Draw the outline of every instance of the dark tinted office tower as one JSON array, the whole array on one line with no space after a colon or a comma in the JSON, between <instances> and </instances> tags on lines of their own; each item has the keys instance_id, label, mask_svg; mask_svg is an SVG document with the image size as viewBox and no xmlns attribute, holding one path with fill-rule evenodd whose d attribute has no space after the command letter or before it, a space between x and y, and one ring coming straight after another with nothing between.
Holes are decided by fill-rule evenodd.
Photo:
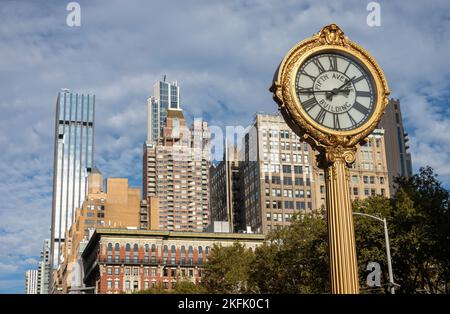
<instances>
[{"instance_id":1,"label":"dark tinted office tower","mask_svg":"<svg viewBox=\"0 0 450 314\"><path fill-rule=\"evenodd\" d=\"M75 209L81 207L87 192L87 178L94 164L94 131L95 109L95 96L73 93L65 89L58 93L56 108L54 152L53 194L52 207L51 244L51 265L55 268L59 265L61 256L61 245L64 241L65 233L71 226L75 213Z\"/></svg>"},{"instance_id":2,"label":"dark tinted office tower","mask_svg":"<svg viewBox=\"0 0 450 314\"><path fill-rule=\"evenodd\" d=\"M412 165L411 156L408 151L409 147L407 143L409 141L408 136L404 129L400 106L400 101L395 99L390 99L389 103L378 127L385 129L385 142L386 158L389 175L390 190L390 194L394 196L395 190L394 181L394 177L399 176L407 177L412 175Z\"/></svg>"}]
</instances>

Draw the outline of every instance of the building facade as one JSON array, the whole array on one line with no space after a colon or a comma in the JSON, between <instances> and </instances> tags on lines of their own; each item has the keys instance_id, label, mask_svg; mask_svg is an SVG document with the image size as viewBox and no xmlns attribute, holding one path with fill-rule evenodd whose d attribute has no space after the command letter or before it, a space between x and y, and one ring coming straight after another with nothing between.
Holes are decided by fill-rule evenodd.
<instances>
[{"instance_id":1,"label":"building facade","mask_svg":"<svg viewBox=\"0 0 450 314\"><path fill-rule=\"evenodd\" d=\"M77 289L82 288L81 274L82 270L81 263L81 255L86 245L96 228L130 228L137 229L141 227L140 208L141 210L140 188L129 188L128 179L124 178L106 178L106 188L103 187L103 177L100 171L94 168L88 179L88 193L81 207L76 210L75 220L66 234L66 241L62 246L63 252L63 256L60 264L55 271L54 282L54 293L67 293Z\"/></svg>"},{"instance_id":2,"label":"building facade","mask_svg":"<svg viewBox=\"0 0 450 314\"><path fill-rule=\"evenodd\" d=\"M40 253L40 260L38 263L38 268L37 291L38 294L48 294L49 292L51 272L52 271L51 262L51 242L49 238L44 241L43 247Z\"/></svg>"},{"instance_id":3,"label":"building facade","mask_svg":"<svg viewBox=\"0 0 450 314\"><path fill-rule=\"evenodd\" d=\"M240 182L239 157L237 147L233 145L234 146L227 146L223 159L219 164L210 166L210 212L210 221L212 225L216 221L224 221L228 222L230 231L236 233L246 229L244 224L243 209L240 190Z\"/></svg>"},{"instance_id":4,"label":"building facade","mask_svg":"<svg viewBox=\"0 0 450 314\"><path fill-rule=\"evenodd\" d=\"M260 233L265 233L289 224L293 214L299 212L305 212L325 206L325 186L323 170L318 168L316 164L316 153L309 144L300 141L299 137L288 127L281 115L275 114L256 114L254 123L245 135L243 139L240 151L240 164L241 188L245 217L245 225L250 226L253 232ZM379 194L389 197L389 185L388 170L386 164L386 151L384 145L384 130L377 129L369 137L368 143L358 148L356 161L350 169L350 191L352 199L366 198L371 195Z\"/></svg>"},{"instance_id":5,"label":"building facade","mask_svg":"<svg viewBox=\"0 0 450 314\"><path fill-rule=\"evenodd\" d=\"M25 287L26 285L25 293L28 294L38 294L38 270L29 270L27 271L26 272L26 282Z\"/></svg>"},{"instance_id":6,"label":"building facade","mask_svg":"<svg viewBox=\"0 0 450 314\"><path fill-rule=\"evenodd\" d=\"M232 245L236 240L253 250L264 241L264 236L260 235L221 233L203 233L113 229L97 229L87 246L82 255L85 272L84 281L87 286L95 287L95 293L127 293L159 287L170 290L179 282L186 280L197 283L202 279L202 267L207 258L210 251L214 244L225 246Z\"/></svg>"},{"instance_id":7,"label":"building facade","mask_svg":"<svg viewBox=\"0 0 450 314\"><path fill-rule=\"evenodd\" d=\"M313 172L314 154L310 146L305 143L301 143L298 136L292 132L279 114L257 114L253 124L243 138L240 154L241 187L245 218L245 225L250 227L254 233L265 233L288 224L293 214L299 211L307 211L317 207L313 195L315 180Z\"/></svg>"},{"instance_id":8,"label":"building facade","mask_svg":"<svg viewBox=\"0 0 450 314\"><path fill-rule=\"evenodd\" d=\"M52 208L51 243L51 261L52 267L56 268L60 262L61 246L64 241L66 232L70 227L74 219L76 208L80 207L87 192L87 178L94 164L94 131L95 109L95 96L73 93L67 90L63 90L58 94L56 106L54 153L53 191Z\"/></svg>"},{"instance_id":9,"label":"building facade","mask_svg":"<svg viewBox=\"0 0 450 314\"><path fill-rule=\"evenodd\" d=\"M143 192L144 198L149 204L149 213L154 217L157 213L158 229L163 230L190 231L202 231L209 223L209 178L210 156L210 133L207 123L202 120L194 120L192 126L188 129L181 109L168 109L162 135L157 144L147 143L144 146L143 171ZM149 198L153 198L153 202L149 202ZM156 196L157 204L154 200Z\"/></svg>"},{"instance_id":10,"label":"building facade","mask_svg":"<svg viewBox=\"0 0 450 314\"><path fill-rule=\"evenodd\" d=\"M379 124L379 128L384 129L385 135L386 154L388 171L389 172L390 192L392 195L395 193L394 178L398 176L408 177L412 175L412 164L411 155L408 151L409 147L407 143L409 141L408 136L403 125L402 114L401 115L400 101L395 99L391 99Z\"/></svg>"},{"instance_id":11,"label":"building facade","mask_svg":"<svg viewBox=\"0 0 450 314\"><path fill-rule=\"evenodd\" d=\"M164 77L164 81L159 81L154 84L154 96L149 97L147 100L147 142L157 143L162 131L167 115L167 109L180 109L180 90L177 82L167 83Z\"/></svg>"},{"instance_id":12,"label":"building facade","mask_svg":"<svg viewBox=\"0 0 450 314\"><path fill-rule=\"evenodd\" d=\"M379 195L390 197L389 182L389 176L386 158L387 154L385 144L384 129L376 129L368 137L367 142L363 145L358 146L355 162L349 166L349 184L351 200L363 199L370 196ZM315 202L319 208L325 205L325 190L324 171L316 166L313 166L313 172L315 177L314 182L314 189L313 193L315 198Z\"/></svg>"}]
</instances>

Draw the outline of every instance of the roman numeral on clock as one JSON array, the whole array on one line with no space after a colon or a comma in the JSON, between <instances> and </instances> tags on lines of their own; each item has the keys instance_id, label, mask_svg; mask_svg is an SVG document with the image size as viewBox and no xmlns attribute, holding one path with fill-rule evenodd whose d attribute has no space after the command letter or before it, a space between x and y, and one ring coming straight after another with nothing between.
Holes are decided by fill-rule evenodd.
<instances>
[{"instance_id":1,"label":"roman numeral on clock","mask_svg":"<svg viewBox=\"0 0 450 314\"><path fill-rule=\"evenodd\" d=\"M356 78L352 81L353 83L354 84L358 82L363 79L364 79L364 76L363 75L359 76L358 78Z\"/></svg>"},{"instance_id":2,"label":"roman numeral on clock","mask_svg":"<svg viewBox=\"0 0 450 314\"><path fill-rule=\"evenodd\" d=\"M333 124L335 129L340 129L341 127L340 128L339 114L335 114L337 113L333 114Z\"/></svg>"},{"instance_id":3,"label":"roman numeral on clock","mask_svg":"<svg viewBox=\"0 0 450 314\"><path fill-rule=\"evenodd\" d=\"M317 122L322 123L323 123L326 113L326 110L322 108L321 108L315 119Z\"/></svg>"},{"instance_id":4,"label":"roman numeral on clock","mask_svg":"<svg viewBox=\"0 0 450 314\"><path fill-rule=\"evenodd\" d=\"M352 125L356 125L357 123L354 119L347 110L347 114L350 120Z\"/></svg>"},{"instance_id":5,"label":"roman numeral on clock","mask_svg":"<svg viewBox=\"0 0 450 314\"><path fill-rule=\"evenodd\" d=\"M356 97L371 97L371 93L367 91L356 91Z\"/></svg>"},{"instance_id":6,"label":"roman numeral on clock","mask_svg":"<svg viewBox=\"0 0 450 314\"><path fill-rule=\"evenodd\" d=\"M311 61L315 64L318 69L320 74L326 71L325 70L325 69L320 61L321 60L315 59L314 59Z\"/></svg>"},{"instance_id":7,"label":"roman numeral on clock","mask_svg":"<svg viewBox=\"0 0 450 314\"><path fill-rule=\"evenodd\" d=\"M328 57L330 64L329 70L332 71L337 71L337 57L335 56L330 56Z\"/></svg>"},{"instance_id":8,"label":"roman numeral on clock","mask_svg":"<svg viewBox=\"0 0 450 314\"><path fill-rule=\"evenodd\" d=\"M313 87L305 88L298 87L300 88L297 89L298 93L307 94L311 94L315 91L313 91Z\"/></svg>"},{"instance_id":9,"label":"roman numeral on clock","mask_svg":"<svg viewBox=\"0 0 450 314\"><path fill-rule=\"evenodd\" d=\"M352 107L353 108L357 110L363 114L365 116L369 113L369 109L364 106L358 102L356 100Z\"/></svg>"},{"instance_id":10,"label":"roman numeral on clock","mask_svg":"<svg viewBox=\"0 0 450 314\"><path fill-rule=\"evenodd\" d=\"M302 75L304 75L308 77L314 82L316 78L316 77L313 76L309 74L304 70L301 70L300 73Z\"/></svg>"},{"instance_id":11,"label":"roman numeral on clock","mask_svg":"<svg viewBox=\"0 0 450 314\"><path fill-rule=\"evenodd\" d=\"M317 101L316 101L315 97L313 97L309 99L303 102L302 101L302 105L304 109L304 110L308 111L310 110L317 105L318 105Z\"/></svg>"}]
</instances>

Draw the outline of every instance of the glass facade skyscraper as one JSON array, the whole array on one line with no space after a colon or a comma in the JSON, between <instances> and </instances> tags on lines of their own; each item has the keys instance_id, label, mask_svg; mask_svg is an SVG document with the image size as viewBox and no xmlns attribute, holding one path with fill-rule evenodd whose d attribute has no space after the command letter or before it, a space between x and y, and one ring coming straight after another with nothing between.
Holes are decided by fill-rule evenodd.
<instances>
[{"instance_id":1,"label":"glass facade skyscraper","mask_svg":"<svg viewBox=\"0 0 450 314\"><path fill-rule=\"evenodd\" d=\"M95 109L95 96L73 93L67 90L58 93L56 108L54 149L54 163L53 186L51 241L51 259L53 267L57 267L60 261L61 251L61 245L64 241L65 233L70 227L74 218L76 208L81 207L87 192L87 178L94 164L94 131Z\"/></svg>"},{"instance_id":2,"label":"glass facade skyscraper","mask_svg":"<svg viewBox=\"0 0 450 314\"><path fill-rule=\"evenodd\" d=\"M147 115L147 142L151 142L156 143L160 137L161 133L167 114L168 108L173 109L180 109L180 98L179 87L176 82L169 83L164 81L158 81L154 86L154 96L149 97L147 101L148 110Z\"/></svg>"}]
</instances>

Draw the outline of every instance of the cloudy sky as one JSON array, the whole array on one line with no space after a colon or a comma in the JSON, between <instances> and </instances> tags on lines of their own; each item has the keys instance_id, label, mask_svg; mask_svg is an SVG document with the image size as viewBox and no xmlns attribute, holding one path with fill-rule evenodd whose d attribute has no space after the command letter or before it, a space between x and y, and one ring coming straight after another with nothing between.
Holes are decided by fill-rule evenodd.
<instances>
[{"instance_id":1,"label":"cloudy sky","mask_svg":"<svg viewBox=\"0 0 450 314\"><path fill-rule=\"evenodd\" d=\"M409 134L414 169L427 165L434 167L447 187L450 182L450 112L449 106L450 64L450 3L445 0L425 4L421 1L381 1L381 27L369 27L366 22L368 1L148 1L144 0L78 1L81 7L81 27L69 27L66 23L68 1L0 1L0 293L20 293L24 291L24 270L36 267L43 239L49 236L51 209L51 189L55 103L58 91L64 87L82 93L94 93L97 101L95 162L106 176L128 177L134 186L141 186L141 153L146 130L146 98L151 95L154 82L166 75L169 81L177 80L181 88L183 109L188 117L203 117L212 125L248 125L257 111L274 112L276 107L268 91L274 70L284 55L294 44L318 31L326 24L336 23L354 40L368 49L384 69L394 98L400 98L406 127Z\"/></svg>"}]
</instances>

